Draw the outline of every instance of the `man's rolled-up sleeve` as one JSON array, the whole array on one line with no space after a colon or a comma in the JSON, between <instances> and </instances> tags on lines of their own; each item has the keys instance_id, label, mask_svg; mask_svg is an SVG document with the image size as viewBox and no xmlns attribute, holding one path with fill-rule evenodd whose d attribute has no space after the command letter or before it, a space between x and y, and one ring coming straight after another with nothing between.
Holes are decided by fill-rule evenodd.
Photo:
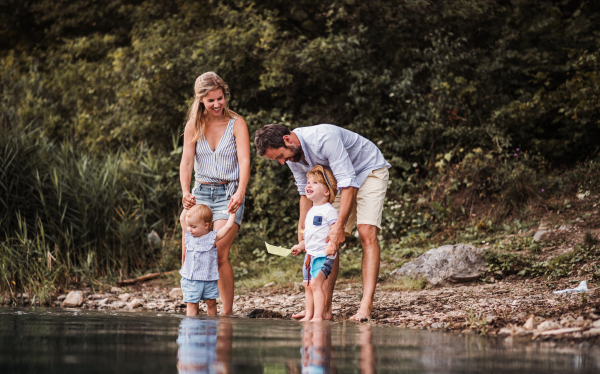
<instances>
[{"instance_id":1,"label":"man's rolled-up sleeve","mask_svg":"<svg viewBox=\"0 0 600 374\"><path fill-rule=\"evenodd\" d=\"M320 148L323 157L329 159L329 165L336 179L338 190L349 187L361 188L360 187L357 182L354 167L347 152L339 135L335 133L327 133L322 139Z\"/></svg>"},{"instance_id":2,"label":"man's rolled-up sleeve","mask_svg":"<svg viewBox=\"0 0 600 374\"><path fill-rule=\"evenodd\" d=\"M305 187L307 182L306 177L306 173L300 170L291 162L287 162L292 172L295 179L295 183L297 187L298 191L300 195L305 195Z\"/></svg>"}]
</instances>

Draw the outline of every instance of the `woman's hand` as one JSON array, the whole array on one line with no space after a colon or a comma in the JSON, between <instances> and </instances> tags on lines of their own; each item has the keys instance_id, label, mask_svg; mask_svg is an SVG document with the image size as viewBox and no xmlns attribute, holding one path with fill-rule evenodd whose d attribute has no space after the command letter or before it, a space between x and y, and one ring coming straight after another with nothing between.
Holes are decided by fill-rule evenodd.
<instances>
[{"instance_id":1,"label":"woman's hand","mask_svg":"<svg viewBox=\"0 0 600 374\"><path fill-rule=\"evenodd\" d=\"M295 245L291 248L292 254L295 256L299 254L300 253L305 251L305 242L303 241L302 240L299 244Z\"/></svg>"},{"instance_id":2,"label":"woman's hand","mask_svg":"<svg viewBox=\"0 0 600 374\"><path fill-rule=\"evenodd\" d=\"M231 198L227 208L228 212L233 213L237 212L237 211L242 205L244 201L244 194L242 193L238 190Z\"/></svg>"},{"instance_id":3,"label":"woman's hand","mask_svg":"<svg viewBox=\"0 0 600 374\"><path fill-rule=\"evenodd\" d=\"M188 210L191 208L195 205L196 205L196 201L194 195L188 192L189 193L184 193L182 200L182 202L184 209Z\"/></svg>"}]
</instances>

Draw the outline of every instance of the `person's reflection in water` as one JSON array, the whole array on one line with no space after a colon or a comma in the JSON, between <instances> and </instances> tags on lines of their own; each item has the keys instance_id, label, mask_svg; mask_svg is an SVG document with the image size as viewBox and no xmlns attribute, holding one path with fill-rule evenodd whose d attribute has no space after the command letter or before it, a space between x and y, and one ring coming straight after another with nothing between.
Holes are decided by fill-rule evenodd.
<instances>
[{"instance_id":1,"label":"person's reflection in water","mask_svg":"<svg viewBox=\"0 0 600 374\"><path fill-rule=\"evenodd\" d=\"M365 374L370 374L376 372L374 365L374 356L372 340L372 331L370 325L362 325L362 324L358 326L360 335L359 337L360 349L360 361L361 373Z\"/></svg>"},{"instance_id":2,"label":"person's reflection in water","mask_svg":"<svg viewBox=\"0 0 600 374\"><path fill-rule=\"evenodd\" d=\"M327 322L321 323L306 323L303 330L303 346L301 350L302 356L302 373L312 374L321 373L330 373L334 372L332 368L331 357L331 324Z\"/></svg>"},{"instance_id":3,"label":"person's reflection in water","mask_svg":"<svg viewBox=\"0 0 600 374\"><path fill-rule=\"evenodd\" d=\"M179 346L177 367L180 374L195 373L229 373L231 358L231 346L232 326L228 323L212 319L184 318L180 324L177 342Z\"/></svg>"}]
</instances>

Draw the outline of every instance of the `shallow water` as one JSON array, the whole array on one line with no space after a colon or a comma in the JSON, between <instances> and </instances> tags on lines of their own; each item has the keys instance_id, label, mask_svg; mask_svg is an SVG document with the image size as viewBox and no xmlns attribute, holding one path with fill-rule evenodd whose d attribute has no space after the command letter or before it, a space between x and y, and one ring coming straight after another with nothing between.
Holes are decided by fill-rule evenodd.
<instances>
[{"instance_id":1,"label":"shallow water","mask_svg":"<svg viewBox=\"0 0 600 374\"><path fill-rule=\"evenodd\" d=\"M478 373L591 373L600 371L600 347L585 345L557 345L550 343L510 344L500 339L363 325L335 323L309 324L281 320L230 318L188 318L166 313L125 312L46 309L42 308L16 309L0 308L0 373L263 373Z\"/></svg>"}]
</instances>

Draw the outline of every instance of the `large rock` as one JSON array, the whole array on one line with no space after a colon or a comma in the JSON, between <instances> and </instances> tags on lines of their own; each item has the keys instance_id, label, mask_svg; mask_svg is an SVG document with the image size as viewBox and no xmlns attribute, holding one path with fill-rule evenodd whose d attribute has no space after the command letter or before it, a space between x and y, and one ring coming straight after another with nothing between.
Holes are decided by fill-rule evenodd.
<instances>
[{"instance_id":1,"label":"large rock","mask_svg":"<svg viewBox=\"0 0 600 374\"><path fill-rule=\"evenodd\" d=\"M64 307L80 307L83 303L84 299L83 297L83 293L80 291L70 291L63 302L61 306Z\"/></svg>"},{"instance_id":2,"label":"large rock","mask_svg":"<svg viewBox=\"0 0 600 374\"><path fill-rule=\"evenodd\" d=\"M457 245L448 245L432 249L418 257L417 259L393 271L391 274L397 277L405 276L416 277L424 277L431 283L435 285L441 284L447 281L454 282L463 282L477 280L486 270L485 265L485 259L482 250L471 245L459 244Z\"/></svg>"}]
</instances>

